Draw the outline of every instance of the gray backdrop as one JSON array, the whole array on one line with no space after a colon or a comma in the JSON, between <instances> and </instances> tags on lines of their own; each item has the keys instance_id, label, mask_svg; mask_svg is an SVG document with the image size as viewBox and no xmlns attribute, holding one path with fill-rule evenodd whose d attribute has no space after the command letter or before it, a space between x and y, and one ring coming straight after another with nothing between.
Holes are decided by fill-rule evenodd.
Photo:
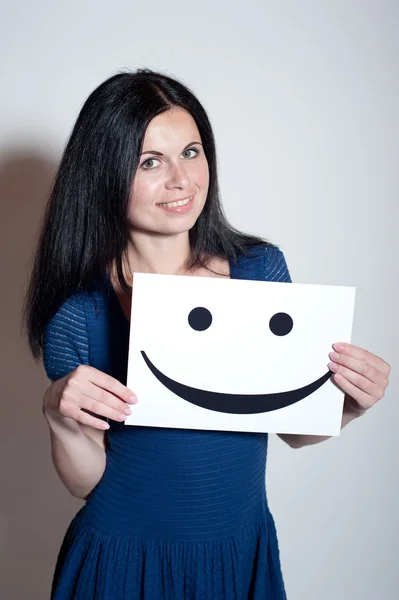
<instances>
[{"instance_id":1,"label":"gray backdrop","mask_svg":"<svg viewBox=\"0 0 399 600\"><path fill-rule=\"evenodd\" d=\"M41 367L34 365L19 334L19 317L31 255L52 176L64 144L83 101L98 84L121 68L153 67L179 77L193 89L208 110L216 133L222 195L229 218L238 228L262 234L282 247L295 282L357 286L353 343L384 357L394 367L386 397L364 417L346 428L341 437L303 450L293 450L271 435L267 486L271 508L277 524L289 600L376 600L394 600L399 595L398 550L398 381L397 374L398 241L396 235L398 216L399 3L390 0L260 1L141 2L126 0L51 3L44 0L2 2L0 30L1 57L0 134L1 246L2 296L0 455L2 459L0 498L0 591L7 600L47 598L55 560L66 526L82 503L69 497L52 468L47 429L40 409L47 380Z\"/></svg>"}]
</instances>

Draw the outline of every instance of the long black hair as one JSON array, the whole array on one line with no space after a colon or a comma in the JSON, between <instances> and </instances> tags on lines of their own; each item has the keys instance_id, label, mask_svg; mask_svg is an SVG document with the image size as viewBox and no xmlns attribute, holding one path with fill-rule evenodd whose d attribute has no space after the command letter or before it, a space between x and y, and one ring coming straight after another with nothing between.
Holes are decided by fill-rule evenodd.
<instances>
[{"instance_id":1,"label":"long black hair","mask_svg":"<svg viewBox=\"0 0 399 600\"><path fill-rule=\"evenodd\" d=\"M209 170L209 187L204 209L189 233L191 257L188 269L206 265L211 256L234 260L254 245L273 245L260 238L242 233L229 225L221 205L218 183L215 141L210 122L204 108L192 92L180 82L164 74L147 69L139 69L135 72L123 72L110 77L92 92L82 107L64 151L50 193L34 258L32 270L23 310L23 324L27 332L29 346L35 360L40 358L43 346L45 327L62 303L78 290L90 290L94 281L103 276L108 267L114 262L121 287L127 292L132 289L125 279L122 266L129 239L127 215L130 191L137 167L147 126L154 117L175 107L186 109L194 119L199 130Z\"/></svg>"}]
</instances>

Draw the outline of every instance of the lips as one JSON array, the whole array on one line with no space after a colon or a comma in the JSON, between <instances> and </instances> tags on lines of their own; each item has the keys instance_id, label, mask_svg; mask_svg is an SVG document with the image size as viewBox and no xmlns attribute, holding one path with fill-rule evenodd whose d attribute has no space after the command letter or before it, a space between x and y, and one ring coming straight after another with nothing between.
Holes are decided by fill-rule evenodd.
<instances>
[{"instance_id":1,"label":"lips","mask_svg":"<svg viewBox=\"0 0 399 600\"><path fill-rule=\"evenodd\" d=\"M174 200L168 200L164 202L159 202L158 201L157 206L161 206L167 204L172 204L175 202L184 202L185 200L189 200L194 198L195 194L194 192L194 194L190 194L190 196L185 196L185 198L177 198Z\"/></svg>"},{"instance_id":2,"label":"lips","mask_svg":"<svg viewBox=\"0 0 399 600\"><path fill-rule=\"evenodd\" d=\"M279 393L247 395L245 394L228 394L209 391L187 386L171 379L156 368L143 350L141 354L148 367L155 377L168 389L176 395L189 402L199 407L217 412L236 414L253 414L269 412L290 406L302 400L314 392L327 382L333 374L330 370L317 380L301 388L294 390Z\"/></svg>"},{"instance_id":3,"label":"lips","mask_svg":"<svg viewBox=\"0 0 399 600\"><path fill-rule=\"evenodd\" d=\"M177 202L186 200L192 197L192 195L182 198L179 198L172 201L168 201L171 202Z\"/></svg>"}]
</instances>

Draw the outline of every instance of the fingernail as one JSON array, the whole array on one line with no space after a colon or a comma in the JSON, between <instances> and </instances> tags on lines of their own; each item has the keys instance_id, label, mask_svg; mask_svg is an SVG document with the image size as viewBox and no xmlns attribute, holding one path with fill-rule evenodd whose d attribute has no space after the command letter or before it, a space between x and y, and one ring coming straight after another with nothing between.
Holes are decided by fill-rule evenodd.
<instances>
[{"instance_id":1,"label":"fingernail","mask_svg":"<svg viewBox=\"0 0 399 600\"><path fill-rule=\"evenodd\" d=\"M135 404L139 401L138 400L137 396L133 395L128 398L128 402L131 404Z\"/></svg>"},{"instance_id":2,"label":"fingernail","mask_svg":"<svg viewBox=\"0 0 399 600\"><path fill-rule=\"evenodd\" d=\"M328 364L328 368L332 371L336 371L338 369L338 365L337 364L333 362L329 362Z\"/></svg>"},{"instance_id":3,"label":"fingernail","mask_svg":"<svg viewBox=\"0 0 399 600\"><path fill-rule=\"evenodd\" d=\"M334 344L333 345L334 349L339 350L337 351L342 351L344 350L344 346L342 344L338 343Z\"/></svg>"},{"instance_id":4,"label":"fingernail","mask_svg":"<svg viewBox=\"0 0 399 600\"><path fill-rule=\"evenodd\" d=\"M131 407L127 407L124 409L124 413L127 415L130 415L132 412L130 408Z\"/></svg>"},{"instance_id":5,"label":"fingernail","mask_svg":"<svg viewBox=\"0 0 399 600\"><path fill-rule=\"evenodd\" d=\"M120 421L124 421L127 417L128 416L124 414L120 414L119 417L119 419Z\"/></svg>"},{"instance_id":6,"label":"fingernail","mask_svg":"<svg viewBox=\"0 0 399 600\"><path fill-rule=\"evenodd\" d=\"M332 360L339 360L340 356L338 353L334 352L330 352L330 354L329 355Z\"/></svg>"}]
</instances>

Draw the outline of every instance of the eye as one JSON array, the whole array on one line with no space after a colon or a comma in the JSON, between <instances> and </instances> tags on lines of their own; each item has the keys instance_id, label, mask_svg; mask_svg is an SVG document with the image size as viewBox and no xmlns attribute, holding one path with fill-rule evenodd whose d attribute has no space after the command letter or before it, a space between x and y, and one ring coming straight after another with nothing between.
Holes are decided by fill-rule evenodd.
<instances>
[{"instance_id":1,"label":"eye","mask_svg":"<svg viewBox=\"0 0 399 600\"><path fill-rule=\"evenodd\" d=\"M156 161L161 162L158 159L154 158L150 158L143 162L141 166L144 170L151 170L155 167L144 167L149 163L154 163L154 161Z\"/></svg>"},{"instance_id":2,"label":"eye","mask_svg":"<svg viewBox=\"0 0 399 600\"><path fill-rule=\"evenodd\" d=\"M209 328L212 322L212 316L211 312L207 309L203 307L197 307L190 311L188 316L188 320L189 324L194 330L199 331L203 331Z\"/></svg>"},{"instance_id":3,"label":"eye","mask_svg":"<svg viewBox=\"0 0 399 600\"><path fill-rule=\"evenodd\" d=\"M195 152L195 156L189 156L186 158L193 158L197 155L199 154L199 150L198 150L194 148L192 148L185 150L183 153L183 155L190 152Z\"/></svg>"},{"instance_id":4,"label":"eye","mask_svg":"<svg viewBox=\"0 0 399 600\"><path fill-rule=\"evenodd\" d=\"M147 159L141 164L141 168L144 170L153 170L157 165L154 166L153 162L160 162L158 158L153 157L148 159ZM189 148L191 149L187 149L183 152L183 156L185 155L187 156L184 157L189 159L194 158L200 154L200 150L195 148ZM186 153L190 153L191 152L195 152L194 156L186 155ZM152 166L144 166L150 164L152 163Z\"/></svg>"},{"instance_id":5,"label":"eye","mask_svg":"<svg viewBox=\"0 0 399 600\"><path fill-rule=\"evenodd\" d=\"M277 336L284 336L290 333L293 327L293 320L289 314L285 313L276 313L270 320L269 327L273 334Z\"/></svg>"}]
</instances>

